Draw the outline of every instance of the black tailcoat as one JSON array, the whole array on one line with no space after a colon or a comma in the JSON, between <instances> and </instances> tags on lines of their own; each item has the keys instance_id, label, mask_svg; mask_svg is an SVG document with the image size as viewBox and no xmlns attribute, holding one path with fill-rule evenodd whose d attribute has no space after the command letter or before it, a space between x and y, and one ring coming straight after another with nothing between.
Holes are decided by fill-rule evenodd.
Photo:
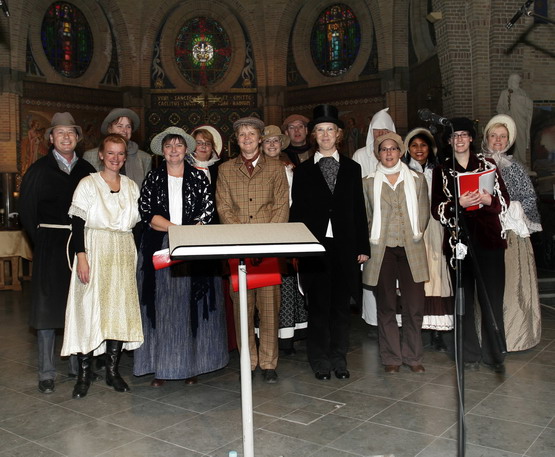
<instances>
[{"instance_id":1,"label":"black tailcoat","mask_svg":"<svg viewBox=\"0 0 555 457\"><path fill-rule=\"evenodd\" d=\"M318 166L312 157L295 168L292 190L292 204L290 212L290 222L303 222L320 242L324 242L329 219L331 219L334 241L340 245L342 254L339 260L343 271L350 280L347 286L353 298L360 300L360 266L357 262L357 256L361 254L370 255L369 236L362 185L360 166L352 160L340 154L340 165L333 195L330 190ZM309 288L313 276L309 273L312 261L308 258L301 261L301 266L305 265L302 277L303 287Z\"/></svg>"}]
</instances>

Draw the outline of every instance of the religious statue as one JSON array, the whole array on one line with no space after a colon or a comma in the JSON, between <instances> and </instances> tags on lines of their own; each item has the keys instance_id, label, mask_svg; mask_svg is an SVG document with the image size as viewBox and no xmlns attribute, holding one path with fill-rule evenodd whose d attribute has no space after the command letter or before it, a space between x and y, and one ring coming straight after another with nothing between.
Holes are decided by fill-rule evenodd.
<instances>
[{"instance_id":1,"label":"religious statue","mask_svg":"<svg viewBox=\"0 0 555 457\"><path fill-rule=\"evenodd\" d=\"M21 175L24 175L29 167L39 158L47 154L48 152L48 145L46 139L44 138L45 128L42 126L40 121L32 118L29 122L27 136L22 139L21 144Z\"/></svg>"},{"instance_id":2,"label":"religious statue","mask_svg":"<svg viewBox=\"0 0 555 457\"><path fill-rule=\"evenodd\" d=\"M516 124L518 134L517 135L513 155L514 159L523 164L527 169L531 169L530 146L530 129L532 120L533 108L533 102L521 88L521 77L517 74L511 74L508 80L508 89L503 90L500 95L496 111L500 114L506 114L512 117Z\"/></svg>"},{"instance_id":3,"label":"religious statue","mask_svg":"<svg viewBox=\"0 0 555 457\"><path fill-rule=\"evenodd\" d=\"M356 122L354 118L347 118L347 128L345 132L346 155L350 158L352 158L353 154L359 147L359 130L356 125Z\"/></svg>"}]
</instances>

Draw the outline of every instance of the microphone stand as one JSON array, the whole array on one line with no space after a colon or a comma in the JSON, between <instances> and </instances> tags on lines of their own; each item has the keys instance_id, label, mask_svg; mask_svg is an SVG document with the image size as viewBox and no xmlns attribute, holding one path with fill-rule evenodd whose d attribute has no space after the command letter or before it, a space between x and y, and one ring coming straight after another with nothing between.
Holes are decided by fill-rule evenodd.
<instances>
[{"instance_id":1,"label":"microphone stand","mask_svg":"<svg viewBox=\"0 0 555 457\"><path fill-rule=\"evenodd\" d=\"M465 311L465 297L462 279L462 258L458 255L457 250L461 238L460 211L458 198L459 190L457 179L453 176L454 188L455 231L455 248L456 259L455 272L456 282L455 297L455 360L458 398L458 420L457 424L458 436L458 457L465 457L466 444L465 421L464 362L464 348L463 344L464 340L463 322ZM454 149L452 146L452 162L453 170L455 170L456 158ZM454 127L450 124L451 135Z\"/></svg>"},{"instance_id":2,"label":"microphone stand","mask_svg":"<svg viewBox=\"0 0 555 457\"><path fill-rule=\"evenodd\" d=\"M521 9L522 14L527 16L529 17L533 17L550 24L555 25L555 21L545 16L536 13L531 9L531 5L524 4Z\"/></svg>"},{"instance_id":3,"label":"microphone stand","mask_svg":"<svg viewBox=\"0 0 555 457\"><path fill-rule=\"evenodd\" d=\"M521 43L530 46L543 53L551 57L555 57L555 54L550 50L538 45L531 41L527 38L531 31L535 29L536 26L543 22L536 22L531 24L523 34L521 34L517 41L509 48L505 52L505 54L511 54L517 46ZM535 13L526 2L519 10L516 14L521 13L521 14L529 17L533 17L542 21L547 24L555 25L555 21L545 16ZM509 21L506 26L509 31L513 27Z\"/></svg>"},{"instance_id":4,"label":"microphone stand","mask_svg":"<svg viewBox=\"0 0 555 457\"><path fill-rule=\"evenodd\" d=\"M458 199L459 188L456 177L453 176L454 190L454 202L455 250L456 258L455 269L455 308L454 312L455 326L455 358L458 404L458 418L457 422L458 440L458 448L457 457L464 457L466 441L465 426L464 363L464 350L463 343L464 339L463 328L463 320L465 312L465 297L462 279L462 259L458 254L457 249L461 238L460 211ZM456 159L454 149L452 146L452 160L453 172L455 169ZM435 133L437 130L434 124L430 122L429 130ZM446 128L450 130L452 136L453 130L453 125L449 122Z\"/></svg>"},{"instance_id":5,"label":"microphone stand","mask_svg":"<svg viewBox=\"0 0 555 457\"><path fill-rule=\"evenodd\" d=\"M455 355L458 398L458 457L464 457L466 440L465 425L464 362L464 342L463 321L465 313L465 296L462 278L462 261L465 257L460 255L457 248L455 252L456 258L455 273L456 281L455 304ZM488 314L490 322L485 325L493 325L497 343L501 353L506 354L506 344L497 324L481 272L480 266L475 254L474 246L470 238L466 220L458 203L459 188L456 176L453 176L454 189L455 229L455 237L456 247L459 245L462 233L466 233L466 242L468 249L468 253L471 257L474 269L474 274L477 285L482 291L485 298L484 303L480 303L481 308ZM453 171L455 171L456 158L454 148L452 148L452 157Z\"/></svg>"}]
</instances>

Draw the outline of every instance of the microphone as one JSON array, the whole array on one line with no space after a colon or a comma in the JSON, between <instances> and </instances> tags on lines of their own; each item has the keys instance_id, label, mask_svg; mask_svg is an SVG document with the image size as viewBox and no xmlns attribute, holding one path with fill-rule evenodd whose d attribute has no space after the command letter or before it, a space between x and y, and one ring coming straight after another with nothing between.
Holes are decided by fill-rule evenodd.
<instances>
[{"instance_id":1,"label":"microphone","mask_svg":"<svg viewBox=\"0 0 555 457\"><path fill-rule=\"evenodd\" d=\"M517 12L509 22L505 26L507 30L510 30L520 18L521 16L527 12L527 8L533 3L533 0L527 0L523 5Z\"/></svg>"},{"instance_id":2,"label":"microphone","mask_svg":"<svg viewBox=\"0 0 555 457\"><path fill-rule=\"evenodd\" d=\"M420 119L426 122L430 122L431 124L435 124L444 126L448 126L452 124L451 123L448 118L446 118L432 112L426 108L418 110L418 115Z\"/></svg>"},{"instance_id":3,"label":"microphone","mask_svg":"<svg viewBox=\"0 0 555 457\"><path fill-rule=\"evenodd\" d=\"M7 2L6 0L0 0L0 8L1 8L3 12L6 17L9 17L10 15L8 7Z\"/></svg>"}]
</instances>

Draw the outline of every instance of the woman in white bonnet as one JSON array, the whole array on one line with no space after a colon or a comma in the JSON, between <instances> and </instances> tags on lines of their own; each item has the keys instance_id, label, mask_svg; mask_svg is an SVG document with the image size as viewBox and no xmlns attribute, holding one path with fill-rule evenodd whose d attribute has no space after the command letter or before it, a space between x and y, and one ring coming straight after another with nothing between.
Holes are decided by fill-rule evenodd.
<instances>
[{"instance_id":1,"label":"woman in white bonnet","mask_svg":"<svg viewBox=\"0 0 555 457\"><path fill-rule=\"evenodd\" d=\"M505 253L505 285L503 307L507 351L519 351L529 349L537 345L541 337L541 316L535 259L529 234L542 230L537 204L537 199L534 187L524 167L507 153L516 141L517 131L515 123L510 116L502 114L493 117L485 127L482 148L485 156L494 160L504 181L511 200L507 214L502 220L507 236L507 249Z\"/></svg>"}]
</instances>

